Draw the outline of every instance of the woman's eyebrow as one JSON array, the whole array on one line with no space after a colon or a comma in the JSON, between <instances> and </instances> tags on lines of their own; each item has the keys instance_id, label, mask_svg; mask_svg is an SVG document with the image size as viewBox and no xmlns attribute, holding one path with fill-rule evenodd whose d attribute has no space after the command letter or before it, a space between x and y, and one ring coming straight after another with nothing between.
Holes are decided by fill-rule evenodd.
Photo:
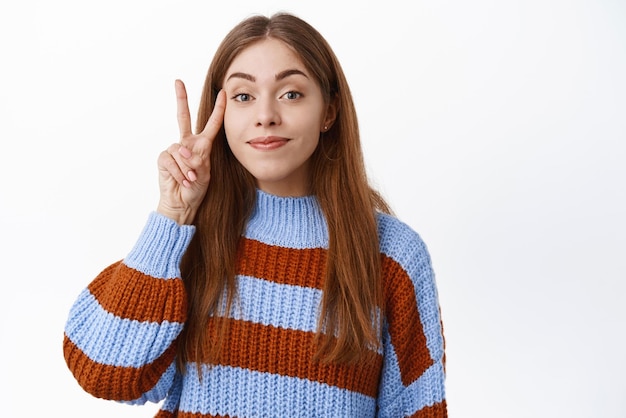
<instances>
[{"instance_id":1,"label":"woman's eyebrow","mask_svg":"<svg viewBox=\"0 0 626 418\"><path fill-rule=\"evenodd\" d=\"M301 75L307 78L309 77L302 71L297 69L288 69L276 74L275 79L278 81L293 75Z\"/></svg>"},{"instance_id":2,"label":"woman's eyebrow","mask_svg":"<svg viewBox=\"0 0 626 418\"><path fill-rule=\"evenodd\" d=\"M234 73L233 73L228 77L226 81L230 80L232 78L241 78L255 83L256 79L254 76L241 72L236 72Z\"/></svg>"},{"instance_id":3,"label":"woman's eyebrow","mask_svg":"<svg viewBox=\"0 0 626 418\"><path fill-rule=\"evenodd\" d=\"M301 75L307 78L309 77L302 71L297 69L287 69L275 75L276 82L293 75ZM227 81L233 78L239 78L254 82L257 80L253 75L241 72L235 72L228 76Z\"/></svg>"}]
</instances>

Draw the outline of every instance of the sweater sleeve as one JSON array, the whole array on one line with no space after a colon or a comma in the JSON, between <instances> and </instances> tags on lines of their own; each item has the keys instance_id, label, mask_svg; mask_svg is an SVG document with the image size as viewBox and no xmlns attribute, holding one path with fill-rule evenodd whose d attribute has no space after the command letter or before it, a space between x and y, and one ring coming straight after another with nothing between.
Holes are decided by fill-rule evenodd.
<instances>
[{"instance_id":1,"label":"sweater sleeve","mask_svg":"<svg viewBox=\"0 0 626 418\"><path fill-rule=\"evenodd\" d=\"M80 294L70 310L65 329L63 343L64 356L68 367L84 390L97 397L131 403L158 402L165 397L174 379L176 371L175 367L176 339L183 327L186 317L187 299L179 268L181 258L187 248L196 228L192 226L180 226L173 221L156 213L151 213L137 243L124 260L116 262L103 270Z\"/></svg>"},{"instance_id":2,"label":"sweater sleeve","mask_svg":"<svg viewBox=\"0 0 626 418\"><path fill-rule=\"evenodd\" d=\"M379 221L379 229L383 258L382 262L386 301L383 337L384 362L378 398L378 417L403 417L440 418L447 417L447 408L445 396L445 362L443 329L436 285L430 257L425 244L418 235L406 225L384 214Z\"/></svg>"}]
</instances>

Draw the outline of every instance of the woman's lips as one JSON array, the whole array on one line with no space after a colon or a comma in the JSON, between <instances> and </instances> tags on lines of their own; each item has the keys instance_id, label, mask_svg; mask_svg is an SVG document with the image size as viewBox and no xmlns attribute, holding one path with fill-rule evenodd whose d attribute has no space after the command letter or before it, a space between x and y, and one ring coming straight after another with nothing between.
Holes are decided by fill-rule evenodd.
<instances>
[{"instance_id":1,"label":"woman's lips","mask_svg":"<svg viewBox=\"0 0 626 418\"><path fill-rule=\"evenodd\" d=\"M286 138L274 136L267 136L265 137L258 137L248 141L249 145L258 150L273 150L281 147L285 145L289 140Z\"/></svg>"}]
</instances>

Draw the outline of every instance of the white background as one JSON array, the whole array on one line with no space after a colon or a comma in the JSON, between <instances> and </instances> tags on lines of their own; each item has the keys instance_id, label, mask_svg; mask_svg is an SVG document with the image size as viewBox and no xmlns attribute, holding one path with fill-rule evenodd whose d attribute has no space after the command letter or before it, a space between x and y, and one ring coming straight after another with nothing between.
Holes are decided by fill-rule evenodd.
<instances>
[{"instance_id":1,"label":"white background","mask_svg":"<svg viewBox=\"0 0 626 418\"><path fill-rule=\"evenodd\" d=\"M372 179L402 218L420 233L429 246L437 276L447 341L449 410L451 418L494 417L626 418L626 220L626 3L618 0L483 0L348 2L315 0L300 5L284 1L27 1L0 5L0 138L2 142L0 236L2 240L0 414L4 417L151 417L159 406L132 407L95 399L83 392L64 365L61 342L68 309L80 290L105 266L127 254L157 200L156 160L158 153L177 138L173 81L179 77L187 83L194 115L206 70L219 41L234 24L253 13L294 12L317 27L334 47L350 82L360 119L365 153Z\"/></svg>"}]
</instances>

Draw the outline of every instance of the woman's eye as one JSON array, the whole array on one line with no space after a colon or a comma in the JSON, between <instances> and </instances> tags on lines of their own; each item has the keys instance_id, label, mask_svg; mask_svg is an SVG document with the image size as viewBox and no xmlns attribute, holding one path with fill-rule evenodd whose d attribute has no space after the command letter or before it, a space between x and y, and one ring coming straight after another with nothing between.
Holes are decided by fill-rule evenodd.
<instances>
[{"instance_id":1,"label":"woman's eye","mask_svg":"<svg viewBox=\"0 0 626 418\"><path fill-rule=\"evenodd\" d=\"M301 97L302 95L301 93L294 91L290 91L286 93L285 93L284 97L289 100L295 100Z\"/></svg>"},{"instance_id":2,"label":"woman's eye","mask_svg":"<svg viewBox=\"0 0 626 418\"><path fill-rule=\"evenodd\" d=\"M240 93L233 96L233 99L240 102L246 102L250 100L251 100L251 96L248 94L244 93Z\"/></svg>"}]
</instances>

